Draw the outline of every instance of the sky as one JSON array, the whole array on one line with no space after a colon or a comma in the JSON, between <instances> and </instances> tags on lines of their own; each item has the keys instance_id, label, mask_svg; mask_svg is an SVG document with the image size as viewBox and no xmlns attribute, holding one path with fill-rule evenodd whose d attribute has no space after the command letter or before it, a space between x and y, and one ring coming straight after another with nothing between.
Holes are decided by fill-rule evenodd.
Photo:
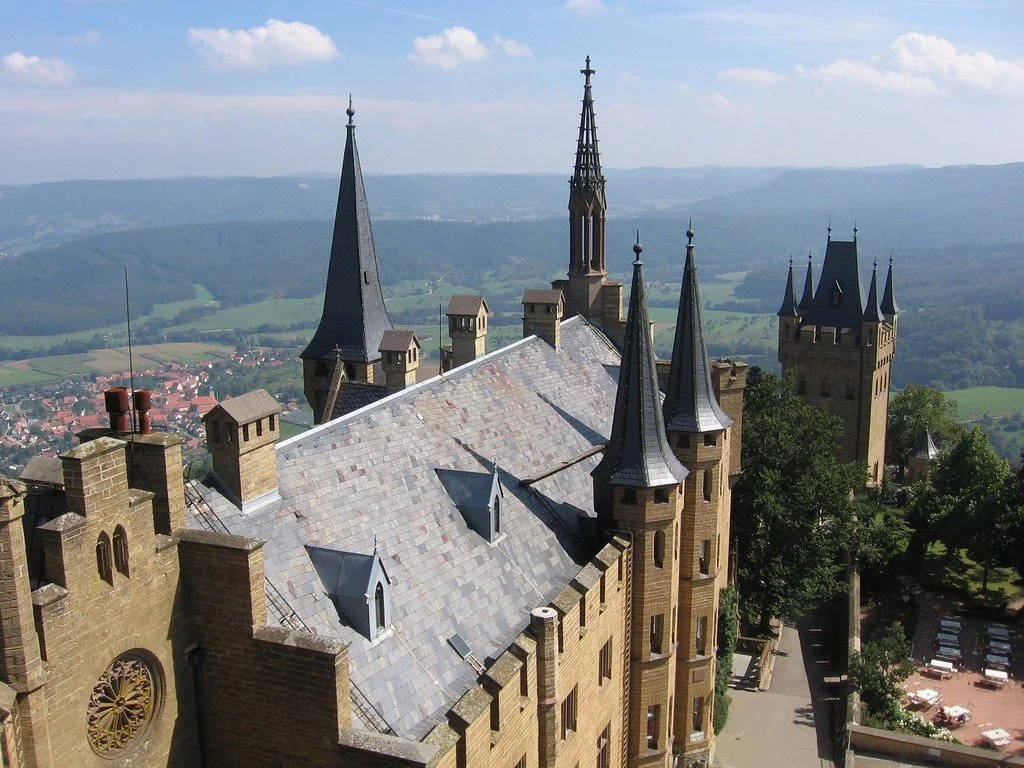
<instances>
[{"instance_id":1,"label":"sky","mask_svg":"<svg viewBox=\"0 0 1024 768\"><path fill-rule=\"evenodd\" d=\"M58 180L339 172L348 98L352 94L363 173L570 172L575 149L585 57L592 56L594 99L605 168L724 166L834 166L991 164L1024 161L1024 1L1009 0L441 0L0 0L0 184L19 184Z\"/></svg>"}]
</instances>

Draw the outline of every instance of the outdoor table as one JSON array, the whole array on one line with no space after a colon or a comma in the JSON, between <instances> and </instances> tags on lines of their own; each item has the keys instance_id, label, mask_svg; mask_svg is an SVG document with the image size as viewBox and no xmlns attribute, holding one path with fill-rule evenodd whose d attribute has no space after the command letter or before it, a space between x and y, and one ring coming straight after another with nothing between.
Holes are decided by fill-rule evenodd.
<instances>
[{"instance_id":1,"label":"outdoor table","mask_svg":"<svg viewBox=\"0 0 1024 768\"><path fill-rule=\"evenodd\" d=\"M1011 739L1010 734L1001 728L992 729L992 730L981 732L982 739L994 746L1004 746L1010 743Z\"/></svg>"},{"instance_id":2,"label":"outdoor table","mask_svg":"<svg viewBox=\"0 0 1024 768\"><path fill-rule=\"evenodd\" d=\"M955 634L940 631L936 636L937 644L954 647L959 647L959 636Z\"/></svg>"},{"instance_id":3,"label":"outdoor table","mask_svg":"<svg viewBox=\"0 0 1024 768\"><path fill-rule=\"evenodd\" d=\"M965 723L970 718L971 712L965 708L955 704L954 706L942 707L942 713L949 723L961 724Z\"/></svg>"},{"instance_id":4,"label":"outdoor table","mask_svg":"<svg viewBox=\"0 0 1024 768\"><path fill-rule=\"evenodd\" d=\"M930 705L937 703L941 695L939 692L931 689L921 689L908 694L908 699L912 702L919 705L925 704Z\"/></svg>"},{"instance_id":5,"label":"outdoor table","mask_svg":"<svg viewBox=\"0 0 1024 768\"><path fill-rule=\"evenodd\" d=\"M1009 666L1009 660L1006 656L995 654L986 654L985 657L986 666L999 666L1004 668Z\"/></svg>"},{"instance_id":6,"label":"outdoor table","mask_svg":"<svg viewBox=\"0 0 1024 768\"><path fill-rule=\"evenodd\" d=\"M994 653L1009 657L1013 647L1008 643L992 639L989 639L987 646L988 653Z\"/></svg>"},{"instance_id":7,"label":"outdoor table","mask_svg":"<svg viewBox=\"0 0 1024 768\"><path fill-rule=\"evenodd\" d=\"M962 654L959 648L950 646L941 645L936 655L942 658L942 657L959 661L962 657Z\"/></svg>"}]
</instances>

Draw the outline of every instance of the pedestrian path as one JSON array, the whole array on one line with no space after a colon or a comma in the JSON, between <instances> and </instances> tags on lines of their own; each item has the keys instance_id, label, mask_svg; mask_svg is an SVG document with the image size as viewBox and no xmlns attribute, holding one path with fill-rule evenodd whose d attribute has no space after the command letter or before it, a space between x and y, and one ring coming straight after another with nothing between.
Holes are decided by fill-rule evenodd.
<instances>
[{"instance_id":1,"label":"pedestrian path","mask_svg":"<svg viewBox=\"0 0 1024 768\"><path fill-rule=\"evenodd\" d=\"M717 738L715 768L833 768L828 704L822 695L817 695L817 707L812 697L807 671L808 666L815 679L814 688L818 694L822 693L822 677L830 665L826 651L817 639L822 633L815 616L800 622L799 628L784 626L777 651L769 691L760 692L744 687L729 690L732 700L727 728Z\"/></svg>"}]
</instances>

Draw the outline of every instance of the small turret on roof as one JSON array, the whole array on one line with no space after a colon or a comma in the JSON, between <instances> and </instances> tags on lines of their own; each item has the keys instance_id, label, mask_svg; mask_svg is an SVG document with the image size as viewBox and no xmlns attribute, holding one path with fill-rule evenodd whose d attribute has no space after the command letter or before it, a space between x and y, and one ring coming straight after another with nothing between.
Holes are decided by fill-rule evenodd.
<instances>
[{"instance_id":1,"label":"small turret on roof","mask_svg":"<svg viewBox=\"0 0 1024 768\"><path fill-rule=\"evenodd\" d=\"M894 295L893 276L893 260L890 254L888 269L884 291L881 304L881 310L888 320L899 313L899 308L895 301Z\"/></svg>"},{"instance_id":2,"label":"small turret on roof","mask_svg":"<svg viewBox=\"0 0 1024 768\"><path fill-rule=\"evenodd\" d=\"M383 352L405 352L410 350L415 345L418 349L421 346L414 332L410 330L387 330L383 335L380 343L378 347L378 351Z\"/></svg>"},{"instance_id":3,"label":"small turret on roof","mask_svg":"<svg viewBox=\"0 0 1024 768\"><path fill-rule=\"evenodd\" d=\"M694 230L688 229L686 255L670 370L663 411L666 429L697 433L713 432L726 429L732 422L720 407L714 393L707 353L694 254Z\"/></svg>"},{"instance_id":4,"label":"small turret on roof","mask_svg":"<svg viewBox=\"0 0 1024 768\"><path fill-rule=\"evenodd\" d=\"M794 280L793 262L790 258L787 282L782 303L777 315L780 317L795 317L799 316L799 312L796 299Z\"/></svg>"},{"instance_id":5,"label":"small turret on roof","mask_svg":"<svg viewBox=\"0 0 1024 768\"><path fill-rule=\"evenodd\" d=\"M201 418L205 422L218 412L222 412L239 425L249 424L259 419L280 413L284 409L266 390L260 389L239 396L224 400Z\"/></svg>"},{"instance_id":6,"label":"small turret on roof","mask_svg":"<svg viewBox=\"0 0 1024 768\"><path fill-rule=\"evenodd\" d=\"M642 247L638 241L634 248L633 276L611 433L601 461L591 474L596 480L603 483L645 488L660 487L683 482L688 473L676 458L668 444L662 416L661 399L651 339L641 259Z\"/></svg>"},{"instance_id":7,"label":"small turret on roof","mask_svg":"<svg viewBox=\"0 0 1024 768\"><path fill-rule=\"evenodd\" d=\"M865 322L880 323L884 321L883 314L878 302L877 283L877 263L873 267L869 291L863 318Z\"/></svg>"},{"instance_id":8,"label":"small turret on roof","mask_svg":"<svg viewBox=\"0 0 1024 768\"><path fill-rule=\"evenodd\" d=\"M450 299L446 314L450 316L453 315L479 316L481 312L490 315L490 310L483 296L469 295L453 295Z\"/></svg>"}]
</instances>

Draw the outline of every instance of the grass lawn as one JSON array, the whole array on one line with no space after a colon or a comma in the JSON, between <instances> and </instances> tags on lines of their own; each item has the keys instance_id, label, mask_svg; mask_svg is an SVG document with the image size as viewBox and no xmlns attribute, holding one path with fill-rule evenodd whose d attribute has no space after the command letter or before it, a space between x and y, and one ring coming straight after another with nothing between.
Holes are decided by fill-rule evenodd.
<instances>
[{"instance_id":1,"label":"grass lawn","mask_svg":"<svg viewBox=\"0 0 1024 768\"><path fill-rule=\"evenodd\" d=\"M967 418L976 418L987 414L994 417L1003 416L1024 411L1024 388L1010 388L985 386L944 392L946 397L958 403L961 416Z\"/></svg>"},{"instance_id":2,"label":"grass lawn","mask_svg":"<svg viewBox=\"0 0 1024 768\"><path fill-rule=\"evenodd\" d=\"M281 441L289 439L306 431L309 427L302 425L293 423L282 419L279 423L280 425L280 435L279 440Z\"/></svg>"},{"instance_id":3,"label":"grass lawn","mask_svg":"<svg viewBox=\"0 0 1024 768\"><path fill-rule=\"evenodd\" d=\"M921 574L922 581L929 586L937 589L954 592L975 603L998 604L1008 602L1024 596L1024 583L1012 569L1004 568L989 568L988 591L985 595L981 591L983 571L982 566L969 558L963 549L948 554L943 543L934 543L929 548Z\"/></svg>"}]
</instances>

